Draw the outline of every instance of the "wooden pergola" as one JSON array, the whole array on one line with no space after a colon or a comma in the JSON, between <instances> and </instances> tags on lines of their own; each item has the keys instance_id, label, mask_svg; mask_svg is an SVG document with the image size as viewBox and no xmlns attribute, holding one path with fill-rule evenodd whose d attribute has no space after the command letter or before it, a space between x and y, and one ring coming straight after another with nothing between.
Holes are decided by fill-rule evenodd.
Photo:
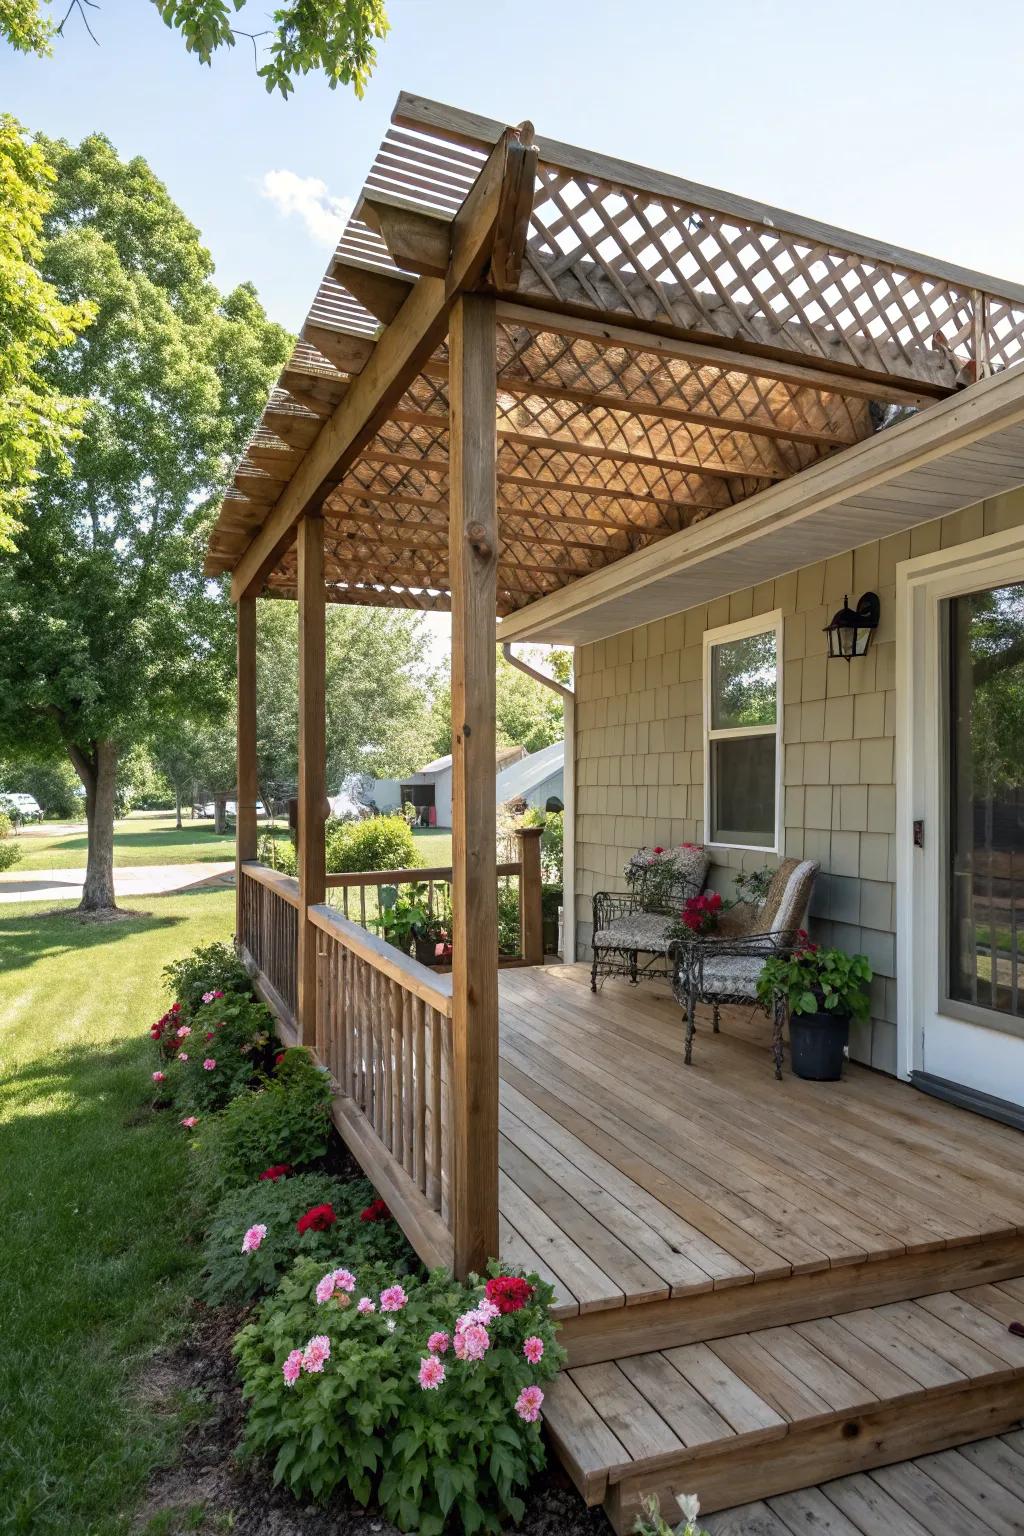
<instances>
[{"instance_id":1,"label":"wooden pergola","mask_svg":"<svg viewBox=\"0 0 1024 1536\"><path fill-rule=\"evenodd\" d=\"M873 435L890 405L920 408L1018 360L1024 340L1024 289L758 204L536 136L529 122L514 128L404 94L297 343L235 473L210 540L207 573L229 573L238 613L238 831L240 936L255 880L289 906L274 943L295 949L295 1017L301 1037L332 1062L343 1102L340 1124L421 1248L464 1272L497 1253L498 1128L494 668L496 621L724 511ZM324 915L324 601L452 612L454 968L449 987ZM255 597L297 598L301 625L298 884L291 892L256 866ZM374 1050L392 1087L367 1097L365 1015L381 1007L383 976L398 1032Z\"/></svg>"}]
</instances>

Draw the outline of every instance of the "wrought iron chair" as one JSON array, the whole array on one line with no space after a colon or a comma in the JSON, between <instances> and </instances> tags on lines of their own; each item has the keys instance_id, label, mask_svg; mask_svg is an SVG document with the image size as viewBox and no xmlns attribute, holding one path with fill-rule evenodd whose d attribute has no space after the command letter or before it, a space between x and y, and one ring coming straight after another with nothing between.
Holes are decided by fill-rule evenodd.
<instances>
[{"instance_id":1,"label":"wrought iron chair","mask_svg":"<svg viewBox=\"0 0 1024 1536\"><path fill-rule=\"evenodd\" d=\"M673 939L671 946L674 996L683 1008L686 1028L684 1062L692 1065L693 1040L696 1032L695 1011L698 1002L711 1006L713 1033L719 1033L721 1005L751 1005L768 1009L757 997L757 982L766 957L791 953L805 924L818 863L784 858L774 875L763 903L759 908L744 904L727 912L717 933ZM771 1006L773 1025L771 1051L777 1080L782 1078L784 1003L777 999Z\"/></svg>"},{"instance_id":2,"label":"wrought iron chair","mask_svg":"<svg viewBox=\"0 0 1024 1536\"><path fill-rule=\"evenodd\" d=\"M673 867L669 873L665 864L638 874L629 893L599 892L593 897L593 918L591 991L597 992L599 980L618 975L627 977L635 985L640 978L671 977L672 969L669 951L679 912L686 900L702 891L710 862L704 846L686 844L671 851Z\"/></svg>"}]
</instances>

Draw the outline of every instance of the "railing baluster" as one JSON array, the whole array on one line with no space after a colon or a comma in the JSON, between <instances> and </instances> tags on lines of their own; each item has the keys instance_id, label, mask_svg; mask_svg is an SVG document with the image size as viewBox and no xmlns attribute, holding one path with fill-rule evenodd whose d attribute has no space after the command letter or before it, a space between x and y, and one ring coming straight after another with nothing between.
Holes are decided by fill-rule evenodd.
<instances>
[{"instance_id":1,"label":"railing baluster","mask_svg":"<svg viewBox=\"0 0 1024 1536\"><path fill-rule=\"evenodd\" d=\"M403 993L397 982L391 981L390 1034L392 1047L389 1063L390 1071L391 1149L396 1158L402 1158L402 1110L404 1071L404 1044L402 1030Z\"/></svg>"},{"instance_id":2,"label":"railing baluster","mask_svg":"<svg viewBox=\"0 0 1024 1536\"><path fill-rule=\"evenodd\" d=\"M413 1121L413 1177L422 1193L427 1193L426 1158L426 1053L425 1004L421 998L411 998L413 1020L415 1067L415 1099Z\"/></svg>"}]
</instances>

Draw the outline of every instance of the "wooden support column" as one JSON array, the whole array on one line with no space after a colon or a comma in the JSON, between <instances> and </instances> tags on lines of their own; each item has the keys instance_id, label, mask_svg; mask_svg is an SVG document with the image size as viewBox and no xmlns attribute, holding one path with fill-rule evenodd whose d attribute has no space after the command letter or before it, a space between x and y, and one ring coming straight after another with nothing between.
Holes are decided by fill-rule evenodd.
<instances>
[{"instance_id":1,"label":"wooden support column","mask_svg":"<svg viewBox=\"0 0 1024 1536\"><path fill-rule=\"evenodd\" d=\"M544 961L542 897L541 843L543 827L524 827L517 830L521 868L520 883L520 938L522 959L529 965L542 965Z\"/></svg>"},{"instance_id":2,"label":"wooden support column","mask_svg":"<svg viewBox=\"0 0 1024 1536\"><path fill-rule=\"evenodd\" d=\"M453 1156L451 1210L454 1271L460 1278L498 1256L498 1007L495 765L495 629L498 532L496 494L496 339L494 299L466 294L452 308L449 335L450 361L450 564L452 619L451 689L453 757L453 978L451 1130Z\"/></svg>"},{"instance_id":3,"label":"wooden support column","mask_svg":"<svg viewBox=\"0 0 1024 1536\"><path fill-rule=\"evenodd\" d=\"M236 605L237 663L236 756L236 937L241 938L243 897L241 863L257 858L257 826L256 807L257 797L256 676L256 598L244 595Z\"/></svg>"},{"instance_id":4,"label":"wooden support column","mask_svg":"<svg viewBox=\"0 0 1024 1536\"><path fill-rule=\"evenodd\" d=\"M297 864L299 897L297 993L297 1022L300 1044L313 1045L316 1028L317 932L308 919L308 908L325 900L325 861L324 826L326 817L325 678L326 605L324 581L324 524L320 513L308 513L300 520L297 533L298 555L298 612L299 632Z\"/></svg>"}]
</instances>

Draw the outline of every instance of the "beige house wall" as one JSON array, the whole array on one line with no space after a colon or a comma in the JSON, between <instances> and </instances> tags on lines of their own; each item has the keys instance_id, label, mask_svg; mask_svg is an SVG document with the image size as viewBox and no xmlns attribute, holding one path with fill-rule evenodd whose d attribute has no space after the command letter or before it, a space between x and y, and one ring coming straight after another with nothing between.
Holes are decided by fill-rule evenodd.
<instances>
[{"instance_id":1,"label":"beige house wall","mask_svg":"<svg viewBox=\"0 0 1024 1536\"><path fill-rule=\"evenodd\" d=\"M894 744L896 731L895 579L900 562L1024 524L1024 490L1018 490L782 577L576 650L576 854L577 934L581 958L589 955L594 892L624 889L623 868L631 852L641 846L703 840L703 777L702 640L704 631L779 609L784 617L784 696L783 751L785 854L816 859L822 867L811 910L815 939L867 955L875 971L870 1022L855 1026L850 1054L888 1072L896 1071L896 881ZM881 600L880 625L867 655L850 663L828 659L824 627L847 593L854 604L865 590L876 590ZM760 867L774 856L713 850L712 884L727 888L730 867Z\"/></svg>"}]
</instances>

